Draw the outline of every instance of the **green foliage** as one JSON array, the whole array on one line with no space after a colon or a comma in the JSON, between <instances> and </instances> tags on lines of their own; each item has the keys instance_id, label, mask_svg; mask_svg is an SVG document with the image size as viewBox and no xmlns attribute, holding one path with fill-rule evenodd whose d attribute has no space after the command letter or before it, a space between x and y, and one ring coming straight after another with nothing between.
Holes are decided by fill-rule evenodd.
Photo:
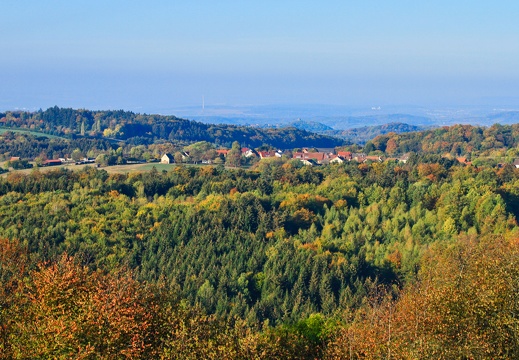
<instances>
[{"instance_id":1,"label":"green foliage","mask_svg":"<svg viewBox=\"0 0 519 360\"><path fill-rule=\"evenodd\" d=\"M27 169L31 168L34 166L27 161L29 160L9 160L11 161L7 161L5 165L7 169L8 168L13 168L14 170Z\"/></svg>"},{"instance_id":2,"label":"green foliage","mask_svg":"<svg viewBox=\"0 0 519 360\"><path fill-rule=\"evenodd\" d=\"M329 342L324 357L329 359L344 358L360 359L391 358L405 359L470 358L515 359L519 353L518 320L516 316L518 305L517 281L519 272L517 239L508 240L495 236L488 236L478 240L472 237L461 237L456 243L438 244L425 253L417 282L410 285L395 297L389 292L380 291L371 295L368 301L354 314L344 314L350 323L334 333L335 338Z\"/></svg>"},{"instance_id":3,"label":"green foliage","mask_svg":"<svg viewBox=\"0 0 519 360\"><path fill-rule=\"evenodd\" d=\"M8 112L1 119L5 126L38 130L47 133L58 135L84 135L86 129L91 129L90 135L97 136L102 133L107 138L114 138L140 144L149 144L156 140L166 140L189 143L207 141L211 143L230 147L232 142L238 140L243 146L258 147L264 144L268 144L277 148L290 148L313 145L319 147L330 147L342 145L343 141L329 136L315 134L293 128L273 129L264 129L240 126L214 124L210 125L178 118L174 116L148 115L122 111L92 111L81 109L60 108L56 106L43 111L34 113L22 112Z\"/></svg>"},{"instance_id":4,"label":"green foliage","mask_svg":"<svg viewBox=\"0 0 519 360\"><path fill-rule=\"evenodd\" d=\"M442 154L449 153L454 156L469 156L475 152L482 154L490 155L499 151L505 151L511 148L516 148L519 144L519 124L507 125L502 125L496 124L487 128L469 125L457 125L418 132L401 133L399 134L392 133L379 136L373 139L373 143L385 143L392 142L391 151L384 149L380 149L391 154L396 153L403 154L409 152L432 154Z\"/></svg>"},{"instance_id":5,"label":"green foliage","mask_svg":"<svg viewBox=\"0 0 519 360\"><path fill-rule=\"evenodd\" d=\"M0 236L6 261L0 264L0 278L3 288L12 290L1 292L3 345L10 357L75 357L79 350L91 357L101 353L116 357L135 340L135 358L155 350L167 358L320 358L334 339L355 324L353 335L364 336L370 325L364 319L379 319L375 341L384 342L384 322L398 309L395 300L423 279L431 249L444 249L468 234L488 240L498 236L515 236L519 170L468 167L433 156L412 159L405 165L394 163L346 164L313 168L266 162L252 170L183 166L172 167L170 171L124 174L111 174L91 167L78 171L57 169L44 173L10 173L0 180ZM18 240L22 244L32 271L17 267L11 258L21 253L10 246ZM491 295L476 323L470 322L470 332L494 308ZM484 332L494 341L508 319L500 320L495 316L496 331ZM470 275L475 282L479 269L476 257L467 253L471 260ZM387 348L366 341L365 346L387 357ZM115 295L130 299L108 308L102 307ZM463 304L463 311L448 324L462 323L469 306ZM509 268L504 276L511 282L516 268ZM471 299L478 294L470 293L471 281L463 287ZM107 322L102 324L89 313L101 314ZM489 279L500 285L497 273L488 273ZM373 295L380 288L388 289L381 298ZM447 259L441 266L454 273ZM449 295L454 300L455 286L448 287ZM159 298L174 293L176 301ZM25 316L26 322L8 320ZM18 279L28 279L22 287ZM119 316L131 310L133 315Z\"/></svg>"}]
</instances>

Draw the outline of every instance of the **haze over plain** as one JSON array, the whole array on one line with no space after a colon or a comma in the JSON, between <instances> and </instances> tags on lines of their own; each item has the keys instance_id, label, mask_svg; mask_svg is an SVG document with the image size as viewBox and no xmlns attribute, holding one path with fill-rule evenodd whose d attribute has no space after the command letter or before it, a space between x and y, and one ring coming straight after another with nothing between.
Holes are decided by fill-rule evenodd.
<instances>
[{"instance_id":1,"label":"haze over plain","mask_svg":"<svg viewBox=\"0 0 519 360\"><path fill-rule=\"evenodd\" d=\"M181 107L200 106L204 97L206 107L218 105L233 106L277 104L331 104L354 107L399 105L424 106L482 105L512 107L519 103L519 42L519 3L512 1L449 1L421 2L400 0L388 2L370 0L361 2L271 1L254 2L222 1L173 2L161 0L151 2L137 1L18 1L1 1L0 44L4 54L0 59L0 109L24 108L31 110L53 106L98 109L123 109L141 112L175 113Z\"/></svg>"}]
</instances>

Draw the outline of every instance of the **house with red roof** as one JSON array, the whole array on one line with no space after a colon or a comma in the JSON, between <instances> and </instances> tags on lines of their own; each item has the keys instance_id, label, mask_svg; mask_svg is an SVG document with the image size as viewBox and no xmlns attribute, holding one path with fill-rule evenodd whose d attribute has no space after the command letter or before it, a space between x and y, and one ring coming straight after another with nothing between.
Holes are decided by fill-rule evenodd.
<instances>
[{"instance_id":1,"label":"house with red roof","mask_svg":"<svg viewBox=\"0 0 519 360\"><path fill-rule=\"evenodd\" d=\"M340 151L336 153L338 154L337 155L341 157L345 160L349 161L352 160L352 153L348 151Z\"/></svg>"},{"instance_id":2,"label":"house with red roof","mask_svg":"<svg viewBox=\"0 0 519 360\"><path fill-rule=\"evenodd\" d=\"M222 156L226 157L230 150L226 149L217 149L216 151L218 155L224 155Z\"/></svg>"},{"instance_id":3,"label":"house with red roof","mask_svg":"<svg viewBox=\"0 0 519 360\"><path fill-rule=\"evenodd\" d=\"M42 166L57 166L62 164L62 161L59 159L54 159L50 160L45 160L42 164Z\"/></svg>"},{"instance_id":4,"label":"house with red roof","mask_svg":"<svg viewBox=\"0 0 519 360\"><path fill-rule=\"evenodd\" d=\"M259 151L258 153L261 159L268 158L272 158L277 156L276 153L277 152L272 150L270 151Z\"/></svg>"},{"instance_id":5,"label":"house with red roof","mask_svg":"<svg viewBox=\"0 0 519 360\"><path fill-rule=\"evenodd\" d=\"M319 164L323 163L324 161L329 159L330 157L331 156L325 153L313 152L297 152L293 153L293 159L298 159L302 161L307 160L312 160Z\"/></svg>"}]
</instances>

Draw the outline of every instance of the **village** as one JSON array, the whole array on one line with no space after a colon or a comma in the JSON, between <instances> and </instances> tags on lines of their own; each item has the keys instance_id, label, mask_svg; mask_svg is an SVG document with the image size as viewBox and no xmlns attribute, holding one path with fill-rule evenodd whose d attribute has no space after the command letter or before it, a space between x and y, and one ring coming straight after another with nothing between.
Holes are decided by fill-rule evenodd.
<instances>
[{"instance_id":1,"label":"village","mask_svg":"<svg viewBox=\"0 0 519 360\"><path fill-rule=\"evenodd\" d=\"M299 160L303 165L310 166L316 166L337 163L342 163L346 161L356 161L360 163L369 161L374 162L380 162L384 159L380 156L369 156L364 153L354 153L347 151L336 151L332 148L321 149L315 148L310 150L309 148L297 149L301 151L291 151L275 150L261 151L243 147L241 150L241 155L244 159L248 159L254 162L260 161L266 159L292 159ZM221 160L226 160L228 155L232 149L218 149L216 152L218 157L214 159L206 159L200 160L200 163L205 164L220 163ZM175 163L175 156L169 153L165 153L161 158L161 163L166 164L171 164ZM182 152L182 162L190 162L190 154L187 152ZM405 161L406 157L402 157L402 161Z\"/></svg>"},{"instance_id":2,"label":"village","mask_svg":"<svg viewBox=\"0 0 519 360\"><path fill-rule=\"evenodd\" d=\"M150 163L170 164L213 165L224 165L230 167L248 167L263 161L298 161L304 166L319 166L331 164L341 164L346 162L369 163L389 161L395 161L405 164L412 153L407 153L397 157L389 157L379 151L370 153L347 151L342 148L301 148L289 150L240 147L236 145L232 148L221 148L215 149L213 145L205 142L199 142L171 152L160 152L160 148L147 156L133 156L133 152L125 154L119 149L110 153L102 153L95 156L78 156L77 152L69 156L60 157L55 159L24 159L14 156L7 160L4 164L2 171L11 170L28 169L34 167L46 167L80 165L91 165L97 167L103 167L117 165L136 165ZM460 164L472 165L470 158L462 157L455 157L445 154L444 158L456 159ZM515 159L511 165L519 169L519 159ZM505 166L504 162L494 165L499 168Z\"/></svg>"},{"instance_id":3,"label":"village","mask_svg":"<svg viewBox=\"0 0 519 360\"><path fill-rule=\"evenodd\" d=\"M174 164L197 164L214 165L223 164L234 167L252 165L263 160L271 160L278 159L283 161L298 160L305 166L319 166L329 164L339 164L344 162L355 161L360 163L371 162L381 162L385 160L399 160L405 162L409 155L402 156L400 159L392 158L385 159L382 155L368 155L362 152L354 152L337 150L333 148L307 148L288 150L271 149L269 150L253 149L246 147L235 149L205 147L202 151L198 148L190 146L175 152L165 152L160 156L145 159L122 154L100 154L96 157L65 156L54 159L48 159L36 161L13 156L5 162L5 168L14 170L35 167L47 167L69 165L80 165L91 164L96 166L125 165L149 163Z\"/></svg>"}]
</instances>

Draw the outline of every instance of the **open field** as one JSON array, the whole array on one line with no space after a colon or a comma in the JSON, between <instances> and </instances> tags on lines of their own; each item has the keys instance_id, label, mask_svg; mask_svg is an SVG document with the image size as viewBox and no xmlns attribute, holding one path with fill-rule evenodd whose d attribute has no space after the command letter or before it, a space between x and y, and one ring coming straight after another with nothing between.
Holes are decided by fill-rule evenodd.
<instances>
[{"instance_id":1,"label":"open field","mask_svg":"<svg viewBox=\"0 0 519 360\"><path fill-rule=\"evenodd\" d=\"M9 131L17 133L24 133L29 134L35 136L41 136L51 138L63 138L61 137L44 133L40 132L33 131L25 129L21 129L11 128L0 127L0 135L4 133Z\"/></svg>"},{"instance_id":2,"label":"open field","mask_svg":"<svg viewBox=\"0 0 519 360\"><path fill-rule=\"evenodd\" d=\"M142 164L138 164L118 165L103 167L101 168L110 173L125 173L138 172L151 171L155 167L159 172L164 170L168 171L174 168L176 166L173 164L149 163L144 163Z\"/></svg>"},{"instance_id":3,"label":"open field","mask_svg":"<svg viewBox=\"0 0 519 360\"><path fill-rule=\"evenodd\" d=\"M142 172L151 171L155 167L159 172L164 170L168 171L174 168L176 165L172 164L150 163L139 164L117 165L111 166L101 167L98 169L103 169L110 173L118 173L123 174L127 173ZM6 177L10 173L14 173L29 174L36 169L43 173L54 170L60 168L66 168L70 170L80 170L86 167L96 167L96 164L84 164L80 165L70 164L65 165L44 167L35 167L31 169L15 170L0 175L0 177ZM5 168L5 162L0 163L0 167ZM184 165L187 166L207 166L205 165Z\"/></svg>"}]
</instances>

